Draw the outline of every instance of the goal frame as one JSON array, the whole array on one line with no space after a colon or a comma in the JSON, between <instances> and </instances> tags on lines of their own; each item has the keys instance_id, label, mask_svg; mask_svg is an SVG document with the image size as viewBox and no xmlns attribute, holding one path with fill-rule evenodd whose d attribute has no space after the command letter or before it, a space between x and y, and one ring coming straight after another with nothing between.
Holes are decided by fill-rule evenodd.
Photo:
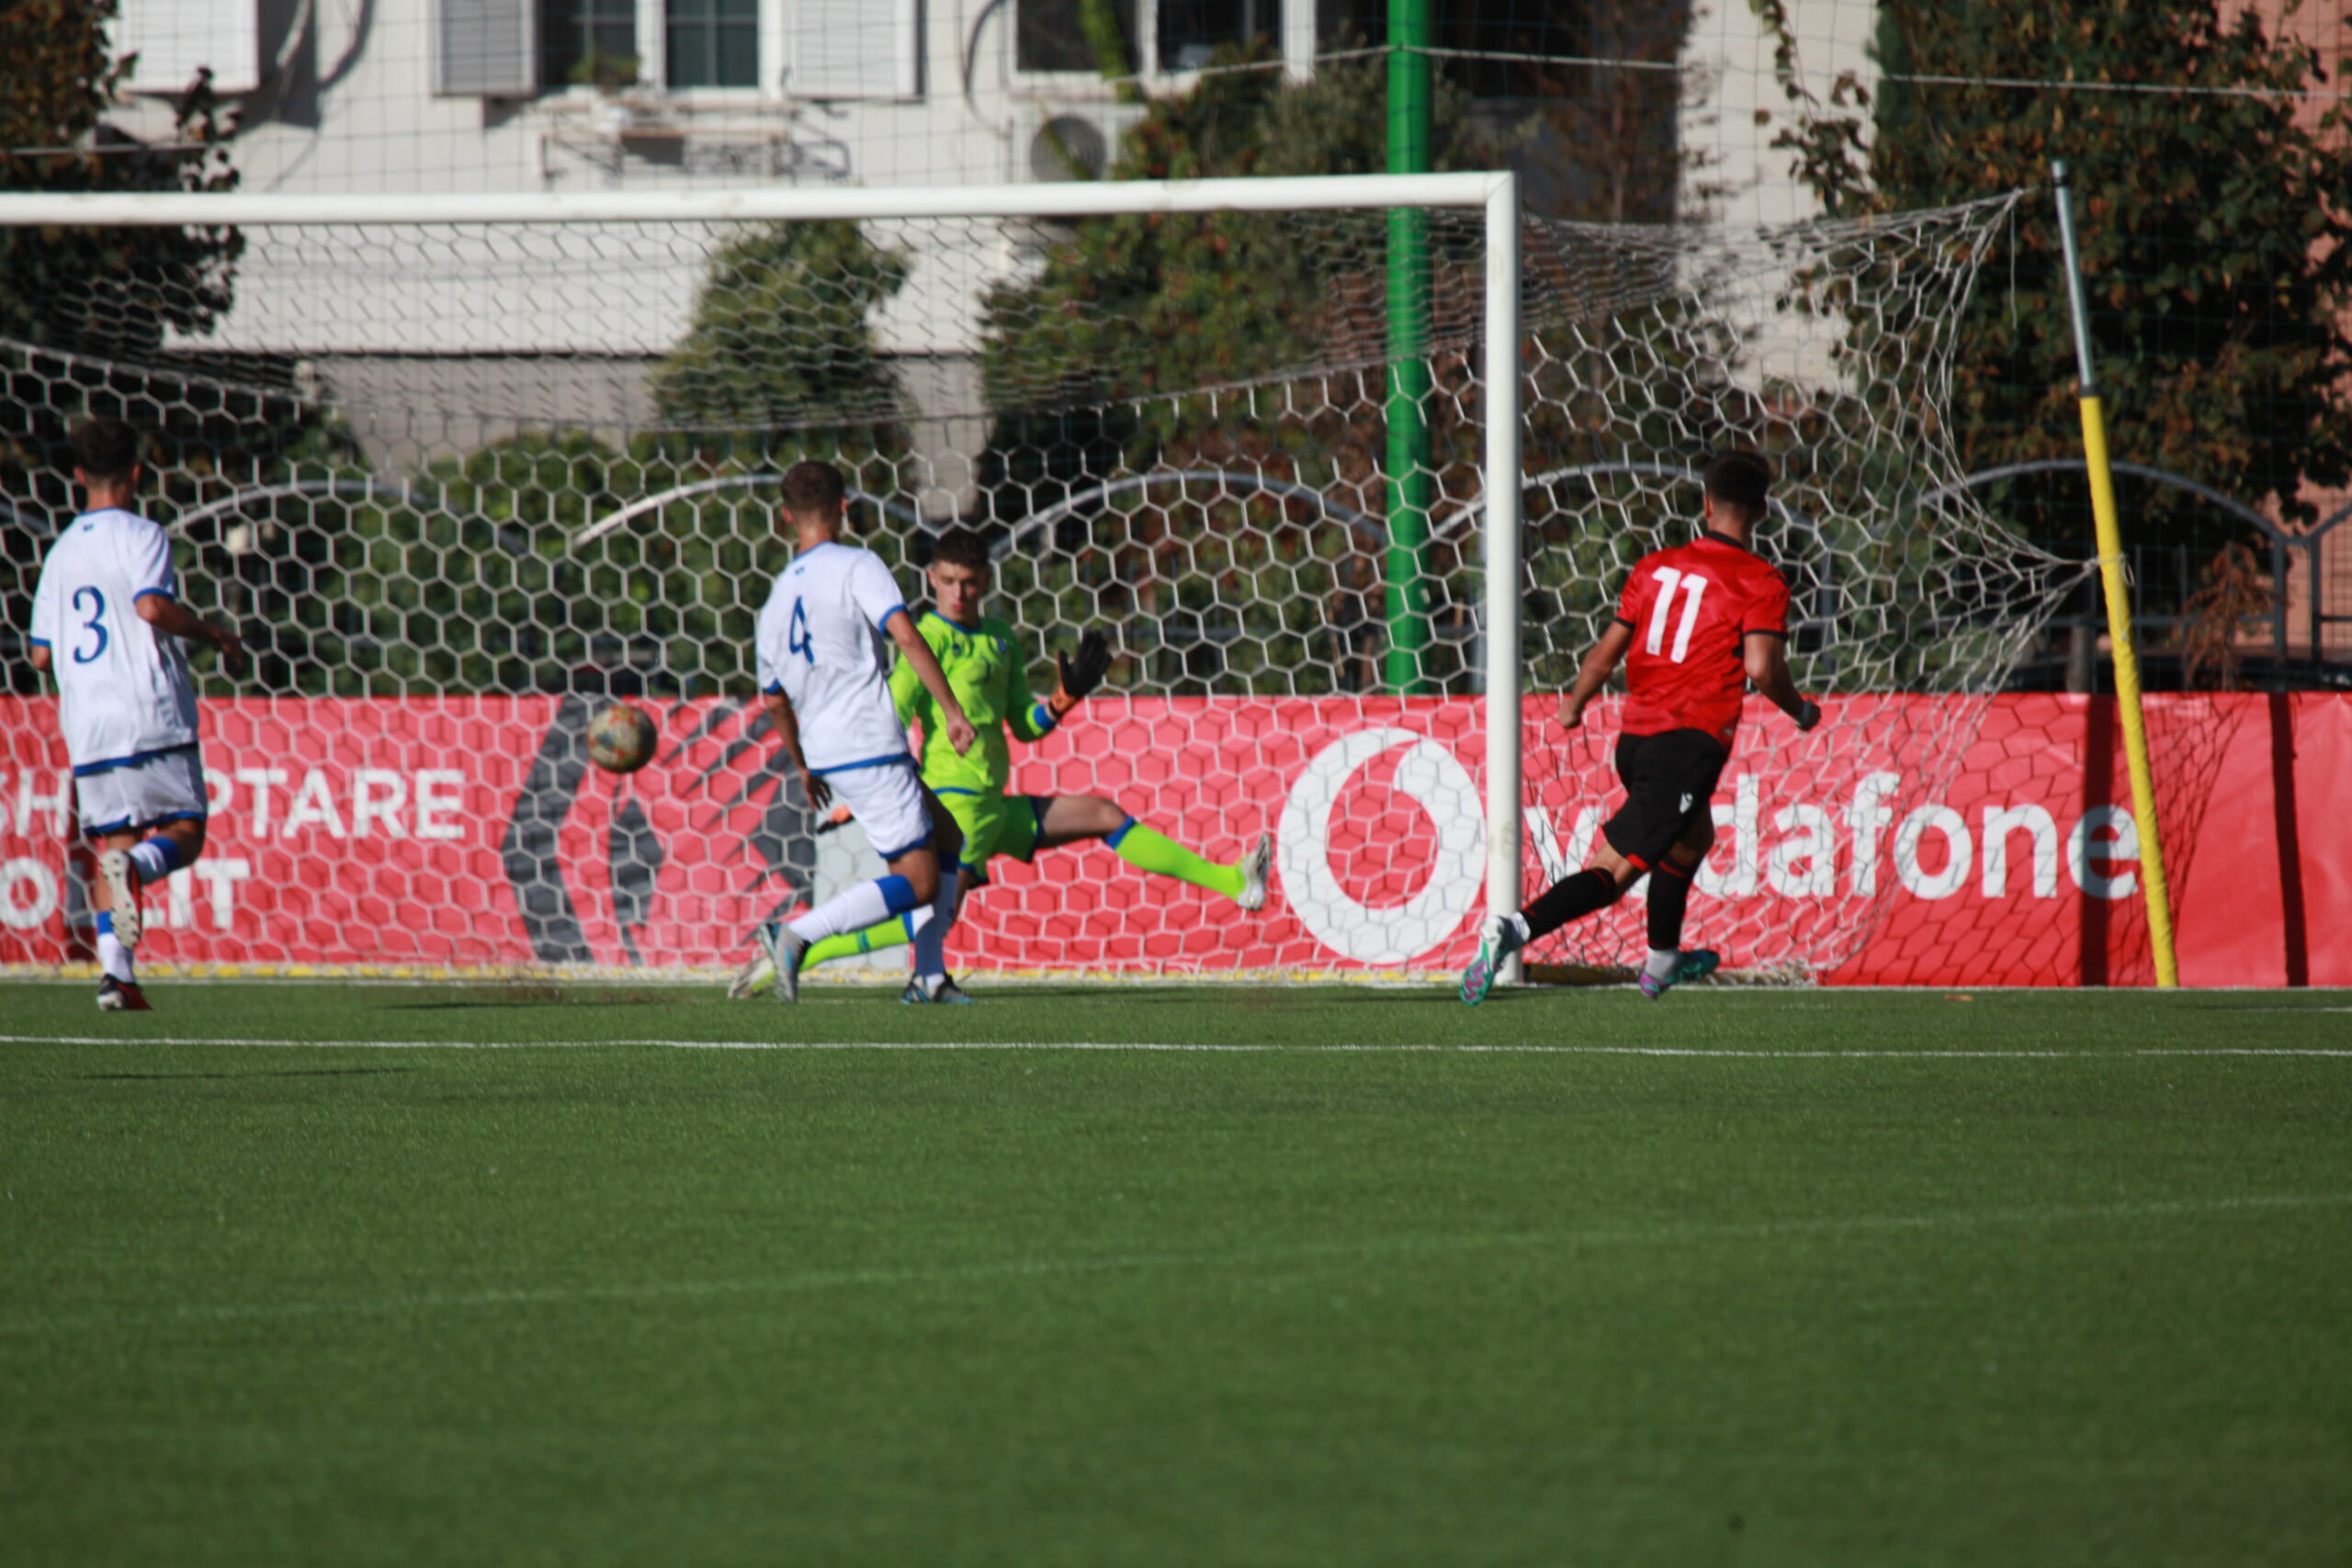
<instances>
[{"instance_id":1,"label":"goal frame","mask_svg":"<svg viewBox=\"0 0 2352 1568\"><path fill-rule=\"evenodd\" d=\"M978 218L1068 218L1130 215L1363 209L1478 209L1484 214L1482 516L1484 581L1487 899L1489 915L1516 913L1521 896L1521 448L1520 190L1515 173L1486 172L955 186L795 188L727 191L324 195L218 193L0 194L0 227L90 228L655 223Z\"/></svg>"}]
</instances>

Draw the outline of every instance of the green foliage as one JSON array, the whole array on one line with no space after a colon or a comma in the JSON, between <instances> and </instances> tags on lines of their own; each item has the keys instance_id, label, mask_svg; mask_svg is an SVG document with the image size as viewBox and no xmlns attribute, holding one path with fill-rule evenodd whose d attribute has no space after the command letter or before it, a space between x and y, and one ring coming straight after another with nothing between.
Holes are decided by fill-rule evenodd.
<instances>
[{"instance_id":1,"label":"green foliage","mask_svg":"<svg viewBox=\"0 0 2352 1568\"><path fill-rule=\"evenodd\" d=\"M408 484L372 479L356 466L314 463L296 473L305 489L194 532L187 595L196 607L226 615L243 626L255 656L252 690L313 695L407 695L613 689L750 694L755 614L791 547L775 531L775 469L768 461L713 460L648 436L622 450L571 429L525 432L434 465ZM854 535L903 571L901 529L874 529L863 507L853 509ZM694 489L616 525L609 521L625 506Z\"/></svg>"},{"instance_id":2,"label":"green foliage","mask_svg":"<svg viewBox=\"0 0 2352 1568\"><path fill-rule=\"evenodd\" d=\"M1132 70L1127 55L1126 42L1114 0L1081 0L1080 16L1082 30L1100 73L1106 78L1126 78ZM1125 93L1131 96L1134 90L1129 85Z\"/></svg>"},{"instance_id":3,"label":"green foliage","mask_svg":"<svg viewBox=\"0 0 2352 1568\"><path fill-rule=\"evenodd\" d=\"M0 493L28 525L0 529L0 626L22 628L51 529L78 504L59 454L72 422L90 412L129 415L151 434L156 470L174 469L153 500L164 509L198 499L220 470L267 462L287 442L332 442L331 434L280 402L181 380L187 353L163 348L168 334L200 338L229 310L243 239L233 229L0 229L0 366L8 386L0 400ZM0 188L21 193L230 190L238 183L228 145L232 128L202 74L176 99L167 148L142 149L103 119L138 62L110 56L107 31L117 9L112 0L21 0L0 7ZM39 689L28 666L6 660L8 690ZM252 417L256 400L271 404L261 421Z\"/></svg>"},{"instance_id":4,"label":"green foliage","mask_svg":"<svg viewBox=\"0 0 2352 1568\"><path fill-rule=\"evenodd\" d=\"M2296 96L2324 85L2307 49L2266 31L2256 11L2199 0L2024 7L1982 0L1890 0L1881 7L1877 54L1890 74L1963 79L1960 83L1887 81L1875 98L1849 78L1823 104L1802 86L1779 0L1750 0L1780 34L1782 81L1796 112L1777 143L1794 152L1797 171L1834 214L1882 212L1956 201L2048 181L2051 159L2064 158L2073 171L2098 371L2120 457L2172 470L2296 518L2312 515L2304 489L2341 486L2352 474L2341 389L2352 352L2340 326L2352 292L2352 147L2345 104L2309 113ZM1955 434L1967 467L2079 455L2070 322L2053 206L2045 193L2021 207L2011 254L1994 264L2004 286L1983 291L1965 318L1954 385ZM2015 497L2040 530L2076 534L2075 481ZM2177 91L2085 91L1992 85L1996 79L2163 85ZM2189 521L2149 514L2154 497L2138 496L2141 537L2162 539Z\"/></svg>"},{"instance_id":5,"label":"green foliage","mask_svg":"<svg viewBox=\"0 0 2352 1568\"><path fill-rule=\"evenodd\" d=\"M664 424L676 429L763 431L780 425L865 426L869 444L881 445L906 410L903 390L880 354L870 314L903 288L911 265L906 255L874 243L853 220L763 224L746 231L713 254L689 332L653 375L652 389Z\"/></svg>"}]
</instances>

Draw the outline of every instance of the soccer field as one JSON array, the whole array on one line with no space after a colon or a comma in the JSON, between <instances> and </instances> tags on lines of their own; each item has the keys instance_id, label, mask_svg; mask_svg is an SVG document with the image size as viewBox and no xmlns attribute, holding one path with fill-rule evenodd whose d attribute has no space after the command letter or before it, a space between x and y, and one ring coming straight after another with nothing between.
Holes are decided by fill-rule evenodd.
<instances>
[{"instance_id":1,"label":"soccer field","mask_svg":"<svg viewBox=\"0 0 2352 1568\"><path fill-rule=\"evenodd\" d=\"M155 1014L100 1020L83 984L0 987L0 1557L28 1563L2340 1563L2352 1554L2352 1000L2343 993L1887 993L1686 991L1651 1007L1626 991L1509 993L1471 1012L1440 988L1001 987L968 1010L903 1009L888 992L822 987L796 1010L681 989L159 984Z\"/></svg>"}]
</instances>

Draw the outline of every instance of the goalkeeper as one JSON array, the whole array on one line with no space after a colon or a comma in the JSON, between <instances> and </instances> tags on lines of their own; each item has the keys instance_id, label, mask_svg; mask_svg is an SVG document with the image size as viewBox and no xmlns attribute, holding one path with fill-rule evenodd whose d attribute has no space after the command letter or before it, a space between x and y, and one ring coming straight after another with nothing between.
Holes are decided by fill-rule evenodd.
<instances>
[{"instance_id":1,"label":"goalkeeper","mask_svg":"<svg viewBox=\"0 0 2352 1568\"><path fill-rule=\"evenodd\" d=\"M921 775L964 831L958 889L964 896L987 884L989 861L1001 855L1029 863L1039 850L1099 839L1136 868L1212 890L1252 912L1265 905L1272 858L1271 836L1261 833L1248 856L1237 863L1213 863L1137 820L1112 801L1097 796L1007 795L1012 762L1005 729L1027 744L1044 739L1098 686L1111 664L1111 650L1100 631L1085 632L1073 655L1057 655L1059 684L1050 699L1033 699L1019 637L1005 621L982 616L979 604L991 586L990 561L983 537L973 530L955 530L938 539L927 574L933 603L917 623L979 737L964 755L949 747L933 701L903 660L890 681L900 721L922 727ZM903 919L821 941L808 949L802 967L908 942ZM902 1001L968 1001L951 978L928 994L919 981L910 981ZM944 955L923 950L938 937L915 936L917 976L944 974ZM736 987L736 995L749 995L770 977L757 959Z\"/></svg>"}]
</instances>

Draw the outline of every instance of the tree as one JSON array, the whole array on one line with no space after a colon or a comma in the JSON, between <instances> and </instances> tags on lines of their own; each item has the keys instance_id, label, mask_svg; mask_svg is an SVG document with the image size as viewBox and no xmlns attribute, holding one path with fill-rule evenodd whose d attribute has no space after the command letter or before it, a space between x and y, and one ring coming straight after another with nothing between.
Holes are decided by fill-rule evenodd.
<instances>
[{"instance_id":1,"label":"tree","mask_svg":"<svg viewBox=\"0 0 2352 1568\"><path fill-rule=\"evenodd\" d=\"M1883 0L1874 52L1888 76L1874 97L1849 76L1822 103L1803 85L1781 0L1750 0L1779 38L1780 77L1795 113L1776 143L1795 152L1795 170L1835 216L1938 205L2046 183L2053 156L2069 162L2076 189L2092 336L2118 457L2155 465L2306 521L2314 514L2306 489L2341 486L2352 473L2341 389L2352 353L2341 326L2352 290L2352 142L2342 101L2313 120L2296 110L2322 76L2306 48L2265 31L2256 10L2197 0L2022 7L1992 0ZM2053 208L2045 191L2020 206L2012 253L1972 305L1962 333L1953 399L1962 457L1972 471L2005 462L2079 457L2069 309ZM2073 541L2084 533L2077 482L2024 487L2012 500L2033 531ZM2132 497L2139 540L2186 540L2199 521L2154 494ZM2086 91L2077 85L2110 83L2139 90Z\"/></svg>"},{"instance_id":2,"label":"tree","mask_svg":"<svg viewBox=\"0 0 2352 1568\"><path fill-rule=\"evenodd\" d=\"M232 130L220 114L205 72L175 101L171 147L146 151L102 122L136 58L110 59L107 30L117 7L112 0L23 0L0 11L0 60L10 62L0 92L0 185L18 192L226 190L238 183L226 143ZM147 229L39 231L0 228L0 334L24 342L107 354L153 350L169 331L196 335L210 329L232 303L233 268L243 244L235 231Z\"/></svg>"},{"instance_id":3,"label":"tree","mask_svg":"<svg viewBox=\"0 0 2352 1568\"><path fill-rule=\"evenodd\" d=\"M163 348L167 334L201 335L229 310L242 238L230 230L0 228L0 370L8 381L0 403L0 491L35 520L70 515L74 501L65 471L53 459L73 420L86 412L126 413L160 431L159 463L183 448L202 454L206 469L215 470L254 445L220 414L220 399L189 393ZM106 29L115 12L113 0L19 0L0 7L0 186L16 192L224 190L237 184L227 144L232 129L219 110L207 75L199 75L176 100L168 147L143 148L103 121L136 61L110 57ZM46 538L38 526L5 529L9 573L0 574L0 626L23 627ZM10 690L37 689L29 669L8 659ZM282 436L265 432L260 447L273 450Z\"/></svg>"},{"instance_id":4,"label":"tree","mask_svg":"<svg viewBox=\"0 0 2352 1568\"><path fill-rule=\"evenodd\" d=\"M869 451L890 445L906 411L904 391L879 350L870 316L903 288L911 266L906 255L874 243L853 220L764 224L729 242L712 255L688 333L655 371L651 386L664 425L684 432L741 432L759 446L779 426L821 426L849 446Z\"/></svg>"}]
</instances>

